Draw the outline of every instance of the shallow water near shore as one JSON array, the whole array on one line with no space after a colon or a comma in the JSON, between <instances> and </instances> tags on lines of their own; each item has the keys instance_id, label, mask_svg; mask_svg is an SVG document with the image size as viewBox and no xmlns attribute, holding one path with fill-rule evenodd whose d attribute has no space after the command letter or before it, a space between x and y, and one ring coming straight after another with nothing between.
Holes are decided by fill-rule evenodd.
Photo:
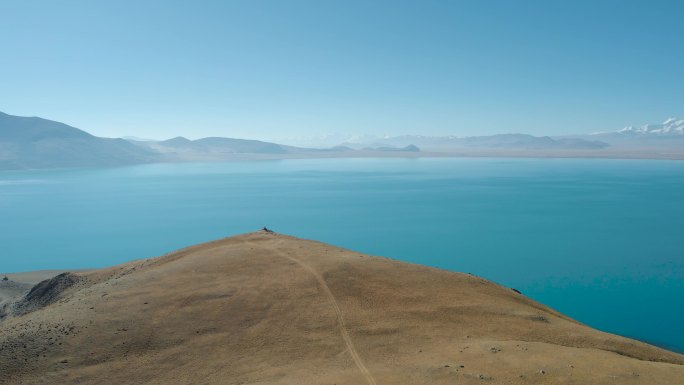
<instances>
[{"instance_id":1,"label":"shallow water near shore","mask_svg":"<svg viewBox=\"0 0 684 385\"><path fill-rule=\"evenodd\" d=\"M291 235L313 239L368 253L451 270L472 273L514 288L590 326L654 343L683 353L684 337L680 326L684 310L684 161L557 159L337 159L141 165L121 168L20 171L0 171L0 272L102 267L131 260L159 255L175 249L208 240L256 230L264 226Z\"/></svg>"}]
</instances>

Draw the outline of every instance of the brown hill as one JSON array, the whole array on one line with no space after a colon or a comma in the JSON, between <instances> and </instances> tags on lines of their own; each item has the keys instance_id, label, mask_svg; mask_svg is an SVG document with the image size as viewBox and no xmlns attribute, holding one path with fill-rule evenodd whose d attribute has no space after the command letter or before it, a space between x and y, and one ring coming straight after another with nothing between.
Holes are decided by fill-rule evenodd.
<instances>
[{"instance_id":1,"label":"brown hill","mask_svg":"<svg viewBox=\"0 0 684 385\"><path fill-rule=\"evenodd\" d=\"M321 243L260 231L187 248L155 259L136 261L107 269L61 275L35 287L31 294L9 307L7 316L0 323L0 384L481 384L684 384L684 356L586 327L511 290L477 277L364 255Z\"/></svg>"}]
</instances>

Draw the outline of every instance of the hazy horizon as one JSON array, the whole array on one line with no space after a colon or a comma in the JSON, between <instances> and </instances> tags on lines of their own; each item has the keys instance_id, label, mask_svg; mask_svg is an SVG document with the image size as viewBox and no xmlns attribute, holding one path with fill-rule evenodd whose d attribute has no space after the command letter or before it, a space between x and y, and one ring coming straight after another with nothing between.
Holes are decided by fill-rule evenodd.
<instances>
[{"instance_id":1,"label":"hazy horizon","mask_svg":"<svg viewBox=\"0 0 684 385\"><path fill-rule=\"evenodd\" d=\"M147 142L158 142L181 137L191 140L203 139L213 137L228 137L236 139L259 140L293 146L319 148L329 148L342 145L387 145L382 141L403 138L432 138L449 140L453 138L467 139L480 137L485 138L500 135L533 135L526 132L505 132L490 134L458 135L445 133L432 135L422 133L388 134L380 135L365 133L344 133L338 132L296 136L284 136L278 139L274 139L251 136L240 137L227 135L223 136L211 136L193 135L193 130L189 130L185 133L181 133L172 137L144 137L133 135L114 136L111 138L122 138L130 141ZM664 126L677 127L670 138L676 138L680 136L684 120L673 117L670 117L659 123L652 123L636 126L628 126L618 130L614 129L597 131L590 133L570 133L558 135L550 135L542 134L536 137L548 136L552 138L571 138L575 137L598 141L605 140L606 136L601 134L611 134L629 130L641 131L645 128L658 130ZM38 118L65 124L97 136L87 128L75 127L67 122L58 122L50 118L39 116L20 116L9 114L0 110L0 114L5 114L12 117L25 118Z\"/></svg>"},{"instance_id":2,"label":"hazy horizon","mask_svg":"<svg viewBox=\"0 0 684 385\"><path fill-rule=\"evenodd\" d=\"M191 138L221 136L293 143L295 138L311 138L329 135L438 135L473 136L516 132L550 136L608 131L684 116L683 76L678 67L682 57L678 27L684 5L670 2L495 2L362 2L322 3L313 1L273 2L204 2L200 5L181 2L24 2L4 2L0 38L7 59L2 63L0 109L8 114L40 117L63 122L99 136L166 139L181 135Z\"/></svg>"}]
</instances>

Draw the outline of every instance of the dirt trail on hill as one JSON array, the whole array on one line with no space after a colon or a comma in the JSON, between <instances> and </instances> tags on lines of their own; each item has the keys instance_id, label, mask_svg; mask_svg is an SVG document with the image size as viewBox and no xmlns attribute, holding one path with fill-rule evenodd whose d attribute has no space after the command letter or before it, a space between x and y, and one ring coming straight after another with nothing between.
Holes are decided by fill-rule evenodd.
<instances>
[{"instance_id":1,"label":"dirt trail on hill","mask_svg":"<svg viewBox=\"0 0 684 385\"><path fill-rule=\"evenodd\" d=\"M377 385L375 380L364 364L359 354L356 349L347 329L342 312L332 292L322 276L310 266L297 259L282 252L277 249L277 245L275 245L273 251L279 255L296 263L311 273L313 277L317 280L320 286L324 291L335 311L339 325L341 335L344 340L348 350L352 357L356 365L363 374L369 385Z\"/></svg>"}]
</instances>

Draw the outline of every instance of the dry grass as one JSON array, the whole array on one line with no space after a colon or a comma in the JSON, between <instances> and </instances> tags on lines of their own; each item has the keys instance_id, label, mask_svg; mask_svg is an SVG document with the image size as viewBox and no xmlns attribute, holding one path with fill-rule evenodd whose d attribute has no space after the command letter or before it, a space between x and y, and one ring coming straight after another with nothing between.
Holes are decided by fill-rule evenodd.
<instances>
[{"instance_id":1,"label":"dry grass","mask_svg":"<svg viewBox=\"0 0 684 385\"><path fill-rule=\"evenodd\" d=\"M258 232L202 244L154 259L137 261L107 269L78 273L82 279L58 294L57 301L23 316L11 316L0 323L0 384L370 384L675 384L684 384L684 357L643 343L593 330L513 291L480 278L364 255L317 242Z\"/></svg>"}]
</instances>

